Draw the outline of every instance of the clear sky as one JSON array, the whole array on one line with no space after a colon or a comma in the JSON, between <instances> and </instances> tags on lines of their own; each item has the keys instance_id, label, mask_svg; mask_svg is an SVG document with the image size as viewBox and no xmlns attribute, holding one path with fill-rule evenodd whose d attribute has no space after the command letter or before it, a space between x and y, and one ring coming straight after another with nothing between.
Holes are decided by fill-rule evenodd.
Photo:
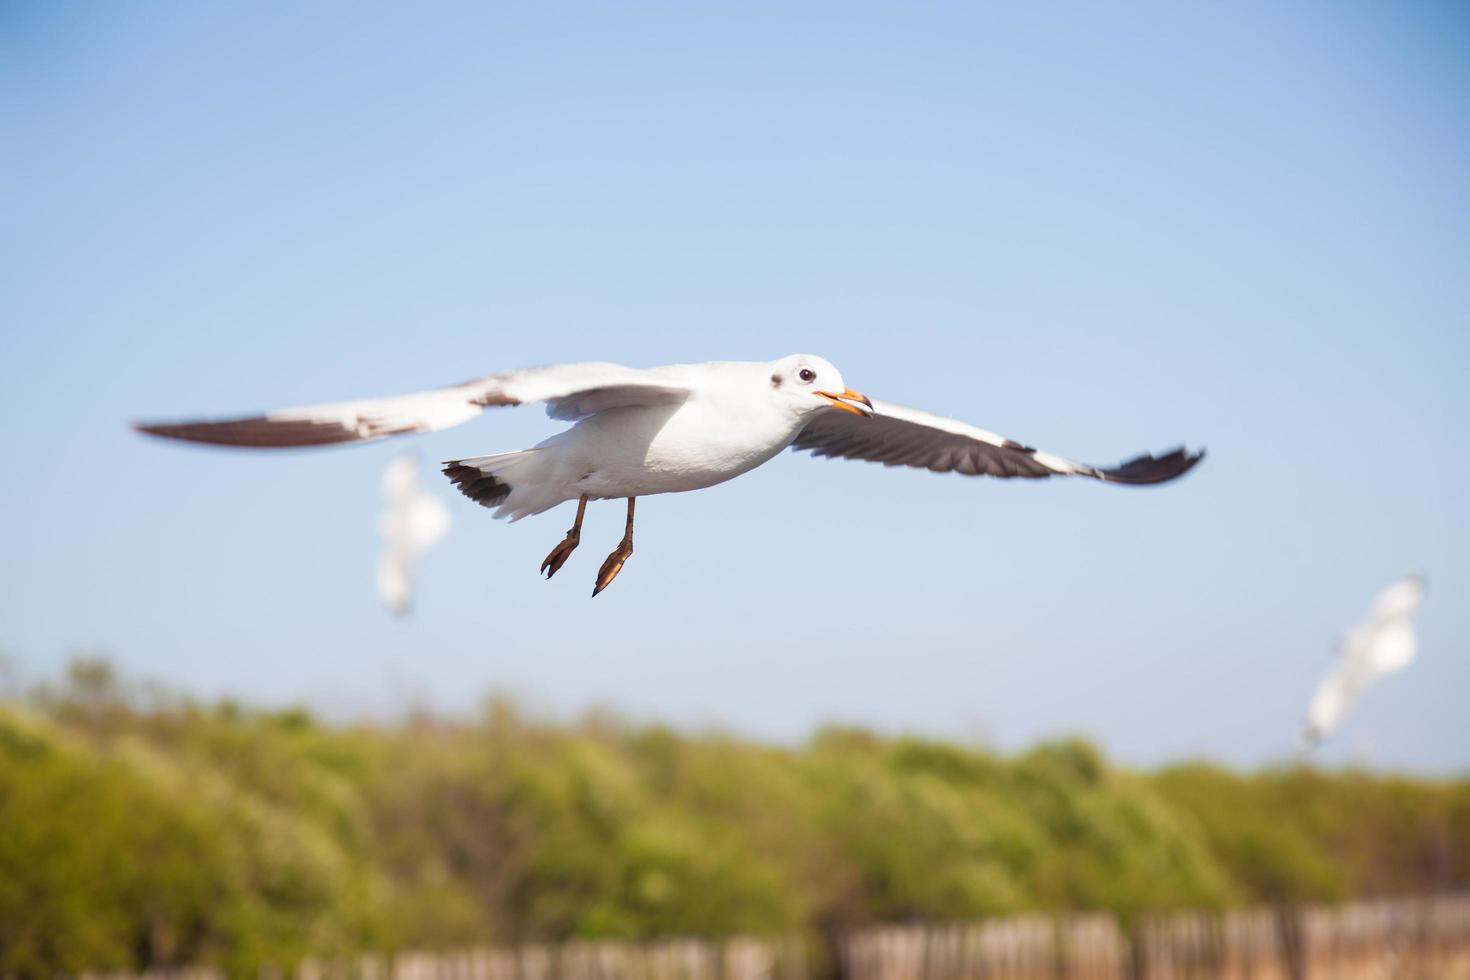
<instances>
[{"instance_id":1,"label":"clear sky","mask_svg":"<svg viewBox=\"0 0 1470 980\"><path fill-rule=\"evenodd\" d=\"M46 675L77 650L105 650L130 673L270 703L303 698L334 712L385 711L416 702L459 711L497 687L557 713L608 703L636 716L791 740L827 719L981 739L1008 750L1062 732L1090 735L1121 760L1148 764L1198 753L1248 765L1285 757L1335 637L1394 576L1428 573L1420 662L1375 691L1323 756L1434 771L1470 770L1470 17L1459 3L1011 4L56 4L0 3L0 645L25 677ZM770 359L796 351L826 355L866 394L950 414L1061 454L1101 464L1182 442L1209 447L1209 460L1181 483L1142 491L1078 481L985 481L789 455L715 490L642 501L636 555L604 596L588 599L595 569L621 533L621 504L593 505L580 550L550 584L536 567L570 522L570 508L507 526L442 485L456 528L423 565L418 614L393 622L372 591L379 473L404 442L274 456L183 448L133 436L127 419L227 413L438 386L507 367L589 358L643 365L702 359ZM427 461L528 446L559 427L528 407L408 442Z\"/></svg>"}]
</instances>

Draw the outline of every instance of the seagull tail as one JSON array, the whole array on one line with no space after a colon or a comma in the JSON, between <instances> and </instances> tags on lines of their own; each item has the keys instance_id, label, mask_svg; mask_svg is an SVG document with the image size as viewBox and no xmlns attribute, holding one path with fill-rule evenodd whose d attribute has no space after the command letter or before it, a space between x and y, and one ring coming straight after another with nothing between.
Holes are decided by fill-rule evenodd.
<instances>
[{"instance_id":1,"label":"seagull tail","mask_svg":"<svg viewBox=\"0 0 1470 980\"><path fill-rule=\"evenodd\" d=\"M531 474L517 474L523 467L535 459L539 450L529 449L505 453L445 461L442 471L464 495L486 507L497 508L496 517L508 517L513 521L546 508L520 506L510 499L516 491L526 489L526 484L535 482Z\"/></svg>"}]
</instances>

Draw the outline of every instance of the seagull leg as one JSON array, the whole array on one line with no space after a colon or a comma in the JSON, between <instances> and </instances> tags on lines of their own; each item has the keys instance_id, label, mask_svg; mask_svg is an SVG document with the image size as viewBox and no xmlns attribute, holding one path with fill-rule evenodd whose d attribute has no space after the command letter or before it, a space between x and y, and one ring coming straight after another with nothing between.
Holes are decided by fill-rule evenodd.
<instances>
[{"instance_id":1,"label":"seagull leg","mask_svg":"<svg viewBox=\"0 0 1470 980\"><path fill-rule=\"evenodd\" d=\"M583 494L579 498L575 520L571 529L567 532L564 540L551 551L541 565L541 572L545 573L547 579L551 578L562 566L580 541L580 532L588 499L587 495Z\"/></svg>"},{"instance_id":2,"label":"seagull leg","mask_svg":"<svg viewBox=\"0 0 1470 980\"><path fill-rule=\"evenodd\" d=\"M629 497L625 533L620 543L604 562L599 571L593 593L594 597L610 585L619 573L627 560L633 553L633 545L632 541L634 522L635 497Z\"/></svg>"}]
</instances>

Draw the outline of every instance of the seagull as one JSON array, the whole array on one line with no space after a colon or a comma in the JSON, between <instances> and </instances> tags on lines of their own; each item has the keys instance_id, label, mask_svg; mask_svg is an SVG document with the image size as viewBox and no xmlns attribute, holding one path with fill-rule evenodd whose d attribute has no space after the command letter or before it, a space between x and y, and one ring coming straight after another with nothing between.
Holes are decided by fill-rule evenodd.
<instances>
[{"instance_id":1,"label":"seagull","mask_svg":"<svg viewBox=\"0 0 1470 980\"><path fill-rule=\"evenodd\" d=\"M1309 706L1303 733L1304 741L1308 747L1318 744L1336 729L1370 686L1379 680L1408 666L1415 657L1417 646L1414 621L1422 602L1425 586L1423 576L1410 575L1396 581L1377 594L1365 619L1349 631L1339 646L1334 664L1320 684Z\"/></svg>"},{"instance_id":2,"label":"seagull","mask_svg":"<svg viewBox=\"0 0 1470 980\"><path fill-rule=\"evenodd\" d=\"M608 587L632 555L635 502L639 497L701 489L733 479L768 461L788 447L822 457L849 458L975 476L1035 478L1073 476L1120 484L1155 484L1175 479L1189 470L1205 455L1178 448L1158 456L1140 455L1112 468L1077 463L950 418L870 399L848 387L830 361L802 353L773 361L710 362L637 369L609 363L575 363L501 372L440 389L392 397L305 406L228 419L134 423L136 430L158 437L229 446L278 448L366 441L399 434L437 431L469 421L487 408L545 402L548 417L574 424L531 448L445 461L442 471L464 495L512 521L576 500L575 522L540 566L547 579L555 575L578 545L588 500L626 499L625 536L598 570L593 597Z\"/></svg>"},{"instance_id":3,"label":"seagull","mask_svg":"<svg viewBox=\"0 0 1470 980\"><path fill-rule=\"evenodd\" d=\"M412 604L412 574L417 559L445 536L450 526L451 518L448 508L436 497L424 491L419 485L419 462L411 453L394 458L385 471L382 484L389 506L379 517L379 531L385 542L385 548L378 565L377 582L380 597L395 615L406 615Z\"/></svg>"}]
</instances>

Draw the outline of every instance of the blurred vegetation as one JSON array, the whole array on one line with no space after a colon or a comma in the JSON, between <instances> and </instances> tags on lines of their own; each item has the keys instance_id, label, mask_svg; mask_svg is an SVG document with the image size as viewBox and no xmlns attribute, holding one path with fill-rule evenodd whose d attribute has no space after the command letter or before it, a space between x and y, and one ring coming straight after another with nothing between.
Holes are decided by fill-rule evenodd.
<instances>
[{"instance_id":1,"label":"blurred vegetation","mask_svg":"<svg viewBox=\"0 0 1470 980\"><path fill-rule=\"evenodd\" d=\"M81 661L63 681L0 701L0 976L49 976L73 970L207 962L240 974L305 956L534 939L821 931L872 921L962 919L1027 910L1110 909L1127 918L1150 910L1446 890L1470 886L1470 780L1422 780L1291 767L1246 775L1197 763L1144 775L1112 766L1085 741L1058 741L1010 758L971 746L832 727L796 748L626 724L599 713L562 725L527 719L507 700L491 700L477 720L457 722L421 717L390 725L323 726L304 709L263 712L226 701L207 705L121 680L104 661Z\"/></svg>"}]
</instances>

